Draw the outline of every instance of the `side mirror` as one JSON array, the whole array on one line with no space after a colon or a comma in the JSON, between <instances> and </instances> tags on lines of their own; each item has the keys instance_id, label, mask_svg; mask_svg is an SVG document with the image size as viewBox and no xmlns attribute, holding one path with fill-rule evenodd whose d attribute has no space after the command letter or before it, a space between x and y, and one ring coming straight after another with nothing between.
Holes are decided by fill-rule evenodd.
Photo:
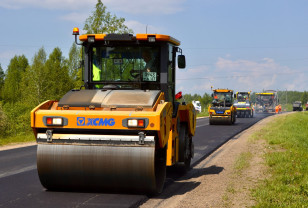
<instances>
[{"instance_id":1,"label":"side mirror","mask_svg":"<svg viewBox=\"0 0 308 208\"><path fill-rule=\"evenodd\" d=\"M182 98L182 92L181 91L179 92L175 95L175 99L177 100Z\"/></svg>"},{"instance_id":2,"label":"side mirror","mask_svg":"<svg viewBox=\"0 0 308 208\"><path fill-rule=\"evenodd\" d=\"M186 67L185 55L178 55L178 61L177 59L178 64L178 68L182 69Z\"/></svg>"}]
</instances>

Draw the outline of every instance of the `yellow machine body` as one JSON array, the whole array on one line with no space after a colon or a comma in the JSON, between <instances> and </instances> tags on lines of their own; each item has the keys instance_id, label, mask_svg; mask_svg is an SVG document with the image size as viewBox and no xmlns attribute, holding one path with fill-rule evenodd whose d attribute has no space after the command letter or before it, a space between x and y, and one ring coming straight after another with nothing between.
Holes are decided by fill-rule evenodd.
<instances>
[{"instance_id":1,"label":"yellow machine body","mask_svg":"<svg viewBox=\"0 0 308 208\"><path fill-rule=\"evenodd\" d=\"M236 110L234 106L233 105L233 90L227 89L214 89L212 94L213 100L211 106L210 104L208 108L209 116L209 121L210 125L215 124L234 124L236 119Z\"/></svg>"},{"instance_id":2,"label":"yellow machine body","mask_svg":"<svg viewBox=\"0 0 308 208\"><path fill-rule=\"evenodd\" d=\"M149 34L138 34L134 36L126 34L90 34L78 37L82 42L84 56L84 75L85 89L79 90L71 90L58 101L46 101L32 110L31 115L31 126L38 143L37 158L38 175L43 186L50 190L89 190L147 193L161 193L166 175L166 166L177 166L182 172L189 169L194 147L192 139L195 133L196 123L196 113L192 104L179 103L175 98L175 74L176 52L182 52L179 41L167 35ZM150 71L147 67L146 58L142 56L144 52L151 52L153 57L152 66L156 70ZM179 55L178 60L180 69L185 67L185 59L184 55ZM74 29L73 33L77 39L78 31Z\"/></svg>"},{"instance_id":3,"label":"yellow machine body","mask_svg":"<svg viewBox=\"0 0 308 208\"><path fill-rule=\"evenodd\" d=\"M234 107L236 108L236 113L237 117L241 117L252 118L254 114L254 110L250 95L251 92L236 92L235 97Z\"/></svg>"},{"instance_id":4,"label":"yellow machine body","mask_svg":"<svg viewBox=\"0 0 308 208\"><path fill-rule=\"evenodd\" d=\"M278 104L278 96L277 91L273 90L265 90L265 91L260 93L256 93L256 109L255 107L256 112L261 113L269 113L269 112L273 113L275 112L275 108Z\"/></svg>"}]
</instances>

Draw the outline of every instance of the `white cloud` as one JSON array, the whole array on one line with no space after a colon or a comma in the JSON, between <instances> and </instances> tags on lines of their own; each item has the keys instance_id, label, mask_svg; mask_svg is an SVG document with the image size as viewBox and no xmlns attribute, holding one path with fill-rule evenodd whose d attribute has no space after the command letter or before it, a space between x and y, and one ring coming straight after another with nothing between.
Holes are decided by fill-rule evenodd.
<instances>
[{"instance_id":1,"label":"white cloud","mask_svg":"<svg viewBox=\"0 0 308 208\"><path fill-rule=\"evenodd\" d=\"M147 33L152 33L154 34L159 33L163 30L162 29L154 26L141 23L137 21L132 20L130 21L125 21L125 25L129 28L133 29L133 30L135 34L140 33L146 33L146 27L147 29Z\"/></svg>"},{"instance_id":2,"label":"white cloud","mask_svg":"<svg viewBox=\"0 0 308 208\"><path fill-rule=\"evenodd\" d=\"M297 72L285 66L281 65L274 60L269 58L265 58L261 61L241 60L234 60L222 58L218 58L217 62L213 67L201 66L196 67L177 73L177 89L182 89L184 93L197 93L202 95L205 92L209 93L211 84L215 88L227 88L239 91L246 91L251 90L256 92L268 89L279 90L286 90L284 89L302 91L307 90L308 86L306 81L308 77L307 73L304 71Z\"/></svg>"},{"instance_id":3,"label":"white cloud","mask_svg":"<svg viewBox=\"0 0 308 208\"><path fill-rule=\"evenodd\" d=\"M157 0L151 1L129 0L131 1L123 0L104 0L103 3L107 5L108 9L109 7L113 10L120 11L131 14L152 14L156 15L169 14L173 14L182 11L184 8L183 3L187 0Z\"/></svg>"},{"instance_id":4,"label":"white cloud","mask_svg":"<svg viewBox=\"0 0 308 208\"><path fill-rule=\"evenodd\" d=\"M187 0L159 0L151 1L129 0L131 1L123 0L103 0L103 2L107 7L108 11L112 13L117 11L121 11L130 14L155 14L159 15L164 14L173 14L182 11L184 8L183 3ZM98 0L0 0L0 7L11 9L19 9L31 7L40 8L51 9L76 10L81 11L89 8L93 9Z\"/></svg>"},{"instance_id":5,"label":"white cloud","mask_svg":"<svg viewBox=\"0 0 308 208\"><path fill-rule=\"evenodd\" d=\"M85 13L81 13L73 12L71 13L70 13L66 15L60 17L61 20L64 20L77 23L83 24L87 18L88 16L89 15Z\"/></svg>"},{"instance_id":6,"label":"white cloud","mask_svg":"<svg viewBox=\"0 0 308 208\"><path fill-rule=\"evenodd\" d=\"M87 1L81 0L1 0L0 3L0 7L6 8L9 9L19 9L31 7L39 8L54 9L79 10L87 8L93 8L97 1L98 0L85 0Z\"/></svg>"}]
</instances>

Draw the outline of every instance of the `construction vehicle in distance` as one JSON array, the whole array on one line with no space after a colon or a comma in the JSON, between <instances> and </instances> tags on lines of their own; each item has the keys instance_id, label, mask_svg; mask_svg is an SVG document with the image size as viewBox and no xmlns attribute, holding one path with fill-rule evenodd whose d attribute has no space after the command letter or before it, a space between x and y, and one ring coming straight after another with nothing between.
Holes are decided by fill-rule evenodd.
<instances>
[{"instance_id":1,"label":"construction vehicle in distance","mask_svg":"<svg viewBox=\"0 0 308 208\"><path fill-rule=\"evenodd\" d=\"M200 101L197 101L193 100L192 103L195 109L198 113L202 113L201 112L202 109Z\"/></svg>"},{"instance_id":2,"label":"construction vehicle in distance","mask_svg":"<svg viewBox=\"0 0 308 208\"><path fill-rule=\"evenodd\" d=\"M80 35L78 41L79 29L74 27L75 43L83 46L83 71L84 89L70 91L58 101L46 101L31 111L31 123L37 142L37 170L42 185L49 190L96 190L106 192L120 192L156 194L162 191L166 176L166 166L175 166L184 172L188 170L194 153L194 148L192 137L195 133L196 123L196 114L192 104L178 103L175 97L176 57L178 63L178 68L185 68L185 57L179 47L180 42L168 35L150 34L139 34L135 36L128 34L92 34ZM176 94L177 99L181 99L181 94ZM182 54L176 56L177 52Z\"/></svg>"},{"instance_id":3,"label":"construction vehicle in distance","mask_svg":"<svg viewBox=\"0 0 308 208\"><path fill-rule=\"evenodd\" d=\"M260 93L256 93L256 110L255 108L256 113L267 113L271 112L273 113L275 112L275 108L278 104L278 98L277 91L271 90L267 90L264 92Z\"/></svg>"},{"instance_id":4,"label":"construction vehicle in distance","mask_svg":"<svg viewBox=\"0 0 308 208\"><path fill-rule=\"evenodd\" d=\"M302 111L303 110L302 106L302 102L300 101L295 101L294 103L293 101L292 108L293 106L293 111Z\"/></svg>"},{"instance_id":5,"label":"construction vehicle in distance","mask_svg":"<svg viewBox=\"0 0 308 208\"><path fill-rule=\"evenodd\" d=\"M234 96L235 100L234 102L234 106L236 109L236 116L239 117L248 118L252 118L254 113L254 111L250 96L250 93L252 92L236 92L236 93Z\"/></svg>"},{"instance_id":6,"label":"construction vehicle in distance","mask_svg":"<svg viewBox=\"0 0 308 208\"><path fill-rule=\"evenodd\" d=\"M217 124L228 124L230 125L235 123L236 119L236 110L233 104L233 90L225 89L214 89L212 94L213 100L211 104L208 108L209 116L209 123L210 125Z\"/></svg>"}]
</instances>

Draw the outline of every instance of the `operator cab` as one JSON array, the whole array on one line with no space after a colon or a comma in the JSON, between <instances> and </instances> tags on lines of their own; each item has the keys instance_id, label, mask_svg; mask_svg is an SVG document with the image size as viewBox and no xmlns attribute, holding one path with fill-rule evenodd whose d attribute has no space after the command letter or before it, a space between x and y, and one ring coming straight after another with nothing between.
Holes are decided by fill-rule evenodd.
<instances>
[{"instance_id":1,"label":"operator cab","mask_svg":"<svg viewBox=\"0 0 308 208\"><path fill-rule=\"evenodd\" d=\"M233 105L233 92L228 90L229 91L221 90L216 90L218 91L214 91L212 95L213 99L212 104L214 106L222 106L229 107Z\"/></svg>"},{"instance_id":2,"label":"operator cab","mask_svg":"<svg viewBox=\"0 0 308 208\"><path fill-rule=\"evenodd\" d=\"M247 92L238 92L236 98L237 98L237 102L248 102L249 100L249 93Z\"/></svg>"},{"instance_id":3,"label":"operator cab","mask_svg":"<svg viewBox=\"0 0 308 208\"><path fill-rule=\"evenodd\" d=\"M183 51L177 46L181 45L179 41L167 35L149 34L138 34L134 36L130 34L97 34L93 35L89 34L80 36L81 43L77 43L77 36L80 33L74 32L76 43L83 46L83 79L86 89L119 90L160 90L165 93L166 101L173 102L175 93L175 75L176 53ZM182 55L178 55L178 68L185 68L185 57Z\"/></svg>"}]
</instances>

